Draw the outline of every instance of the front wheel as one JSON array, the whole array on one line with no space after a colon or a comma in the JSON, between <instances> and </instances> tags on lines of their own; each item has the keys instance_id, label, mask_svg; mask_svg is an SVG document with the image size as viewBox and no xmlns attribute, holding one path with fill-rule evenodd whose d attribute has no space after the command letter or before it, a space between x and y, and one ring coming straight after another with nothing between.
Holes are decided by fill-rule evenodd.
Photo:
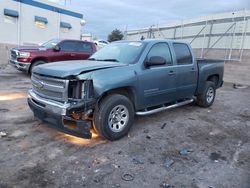
<instances>
[{"instance_id":1,"label":"front wheel","mask_svg":"<svg viewBox=\"0 0 250 188\"><path fill-rule=\"evenodd\" d=\"M94 128L97 133L101 136L106 138L109 140L116 140L121 138L127 134L132 125L134 121L134 109L133 105L129 99L125 96L118 94L113 94L111 95L106 97L95 110L94 115Z\"/></svg>"},{"instance_id":2,"label":"front wheel","mask_svg":"<svg viewBox=\"0 0 250 188\"><path fill-rule=\"evenodd\" d=\"M203 93L197 96L197 104L202 107L208 107L212 105L214 101L216 93L216 90L214 82L208 81L205 84L205 85Z\"/></svg>"}]
</instances>

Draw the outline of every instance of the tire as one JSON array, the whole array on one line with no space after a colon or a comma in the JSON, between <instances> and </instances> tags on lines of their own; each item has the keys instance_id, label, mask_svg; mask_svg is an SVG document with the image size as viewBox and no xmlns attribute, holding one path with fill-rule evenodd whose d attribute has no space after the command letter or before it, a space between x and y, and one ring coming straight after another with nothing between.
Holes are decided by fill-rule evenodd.
<instances>
[{"instance_id":1,"label":"tire","mask_svg":"<svg viewBox=\"0 0 250 188\"><path fill-rule=\"evenodd\" d=\"M197 96L197 105L201 106L202 107L210 107L213 103L215 99L216 93L215 83L210 81L207 81L205 84L205 85L203 93Z\"/></svg>"},{"instance_id":2,"label":"tire","mask_svg":"<svg viewBox=\"0 0 250 188\"><path fill-rule=\"evenodd\" d=\"M38 60L40 61L36 61L32 63L30 68L29 71L30 76L31 75L34 67L38 65L46 63L47 62L42 61Z\"/></svg>"},{"instance_id":3,"label":"tire","mask_svg":"<svg viewBox=\"0 0 250 188\"><path fill-rule=\"evenodd\" d=\"M103 99L103 100L99 106L95 109L93 121L94 121L94 128L95 130L100 136L112 141L120 139L128 133L134 121L134 109L133 105L129 99L123 95L117 94L112 94Z\"/></svg>"}]
</instances>

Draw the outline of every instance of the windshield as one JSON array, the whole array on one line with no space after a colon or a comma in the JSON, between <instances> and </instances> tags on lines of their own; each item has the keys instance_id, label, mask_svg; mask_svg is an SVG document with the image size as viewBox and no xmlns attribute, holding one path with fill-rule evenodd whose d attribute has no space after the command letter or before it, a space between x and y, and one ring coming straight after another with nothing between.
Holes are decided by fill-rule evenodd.
<instances>
[{"instance_id":1,"label":"windshield","mask_svg":"<svg viewBox=\"0 0 250 188\"><path fill-rule=\"evenodd\" d=\"M119 42L115 43L112 43L107 45L98 51L89 58L89 60L106 61L111 61L123 63L127 64L132 63L134 63L140 54L144 46L144 43L140 42Z\"/></svg>"},{"instance_id":2,"label":"windshield","mask_svg":"<svg viewBox=\"0 0 250 188\"><path fill-rule=\"evenodd\" d=\"M49 49L50 49L57 45L61 40L59 39L51 39L53 40L48 40L50 41L46 42L40 46L46 47L44 48Z\"/></svg>"}]
</instances>

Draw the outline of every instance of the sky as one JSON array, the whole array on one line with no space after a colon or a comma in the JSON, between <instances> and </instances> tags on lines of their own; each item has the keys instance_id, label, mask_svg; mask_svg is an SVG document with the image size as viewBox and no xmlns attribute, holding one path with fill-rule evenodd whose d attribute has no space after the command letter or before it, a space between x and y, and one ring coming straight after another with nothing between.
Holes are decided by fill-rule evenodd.
<instances>
[{"instance_id":1,"label":"sky","mask_svg":"<svg viewBox=\"0 0 250 188\"><path fill-rule=\"evenodd\" d=\"M184 19L195 18L206 15L217 13L234 11L247 9L250 10L250 0L125 0L121 1L117 0L66 0L66 6L81 12L86 23L83 29L83 33L91 33L99 39L107 39L108 34L116 28L122 31L141 28L149 27L152 25L163 25L175 21ZM49 0L55 3L65 4L65 0Z\"/></svg>"}]
</instances>

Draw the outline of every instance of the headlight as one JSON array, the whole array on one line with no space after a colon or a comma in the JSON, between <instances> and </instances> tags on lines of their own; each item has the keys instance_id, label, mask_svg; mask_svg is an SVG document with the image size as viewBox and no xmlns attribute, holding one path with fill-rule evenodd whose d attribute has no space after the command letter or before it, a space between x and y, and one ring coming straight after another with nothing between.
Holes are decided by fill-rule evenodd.
<instances>
[{"instance_id":1,"label":"headlight","mask_svg":"<svg viewBox=\"0 0 250 188\"><path fill-rule=\"evenodd\" d=\"M23 58L27 58L30 57L30 53L28 52L19 52L19 57Z\"/></svg>"}]
</instances>

